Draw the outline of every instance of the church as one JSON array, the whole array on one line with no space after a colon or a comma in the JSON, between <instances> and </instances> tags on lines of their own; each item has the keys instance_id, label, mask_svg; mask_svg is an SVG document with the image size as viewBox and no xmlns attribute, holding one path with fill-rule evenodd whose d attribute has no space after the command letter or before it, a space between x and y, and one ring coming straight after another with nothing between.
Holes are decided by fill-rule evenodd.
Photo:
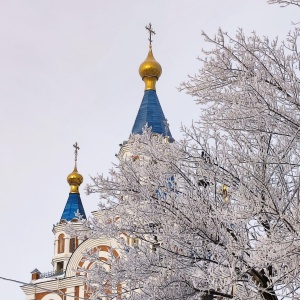
<instances>
[{"instance_id":1,"label":"church","mask_svg":"<svg viewBox=\"0 0 300 300\"><path fill-rule=\"evenodd\" d=\"M105 238L106 237L95 239L70 236L66 231L66 225L72 224L77 231L84 230L84 222L87 218L85 212L81 199L79 189L84 179L77 169L77 157L79 148L77 143L75 143L75 165L73 171L68 175L67 180L70 187L69 195L60 219L53 227L54 241L54 252L52 260L53 271L46 273L41 272L35 268L31 273L31 280L28 284L21 286L27 300L58 300L89 299L89 294L82 278L85 276L78 271L79 267L89 269L91 265L90 261L85 260L83 252L87 249L95 250L99 255L99 259L103 261L107 261L111 249L117 248L116 240ZM141 134L146 125L151 128L152 132L162 136L170 142L174 141L170 131L169 126L162 109L156 91L156 83L162 73L162 69L160 65L154 58L152 51L152 35L155 34L152 28L151 24L145 28L149 31L149 49L148 54L144 62L139 66L139 73L145 84L144 95L135 120L129 139L120 146L119 155L119 159L123 159L134 158L130 152L130 144L132 136ZM133 238L127 237L126 239L128 246L134 246L137 241ZM113 255L119 258L119 253L113 249ZM99 217L99 212L95 211L93 217Z\"/></svg>"}]
</instances>

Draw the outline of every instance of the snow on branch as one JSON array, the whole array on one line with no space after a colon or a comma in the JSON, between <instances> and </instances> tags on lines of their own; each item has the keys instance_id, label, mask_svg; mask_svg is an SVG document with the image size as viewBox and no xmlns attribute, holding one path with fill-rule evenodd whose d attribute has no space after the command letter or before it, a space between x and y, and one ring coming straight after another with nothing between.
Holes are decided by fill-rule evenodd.
<instances>
[{"instance_id":1,"label":"snow on branch","mask_svg":"<svg viewBox=\"0 0 300 300\"><path fill-rule=\"evenodd\" d=\"M268 0L268 3L271 4L279 4L283 7L290 5L292 5L299 6L300 8L300 1L298 0Z\"/></svg>"}]
</instances>

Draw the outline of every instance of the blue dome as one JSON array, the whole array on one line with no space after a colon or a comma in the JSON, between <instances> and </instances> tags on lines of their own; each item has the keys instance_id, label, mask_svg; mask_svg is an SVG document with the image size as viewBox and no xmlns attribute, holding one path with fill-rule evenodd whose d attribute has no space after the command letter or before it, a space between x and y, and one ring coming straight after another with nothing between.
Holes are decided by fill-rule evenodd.
<instances>
[{"instance_id":1,"label":"blue dome","mask_svg":"<svg viewBox=\"0 0 300 300\"><path fill-rule=\"evenodd\" d=\"M142 134L143 128L147 125L151 128L153 133L160 134L164 136L169 136L171 141L173 140L167 121L165 117L158 98L155 90L146 90L139 109L132 131L132 134Z\"/></svg>"},{"instance_id":2,"label":"blue dome","mask_svg":"<svg viewBox=\"0 0 300 300\"><path fill-rule=\"evenodd\" d=\"M80 194L76 193L70 193L61 218L61 220L71 221L73 219L79 219L79 213L82 219L86 219L86 217L84 209L81 201Z\"/></svg>"}]
</instances>

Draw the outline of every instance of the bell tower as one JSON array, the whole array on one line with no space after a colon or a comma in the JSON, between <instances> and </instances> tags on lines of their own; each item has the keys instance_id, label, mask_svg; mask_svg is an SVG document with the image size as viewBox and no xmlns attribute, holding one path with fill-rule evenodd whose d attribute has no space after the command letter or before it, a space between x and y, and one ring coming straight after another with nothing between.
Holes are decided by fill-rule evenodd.
<instances>
[{"instance_id":1,"label":"bell tower","mask_svg":"<svg viewBox=\"0 0 300 300\"><path fill-rule=\"evenodd\" d=\"M70 190L68 199L59 222L53 227L53 232L55 236L54 249L54 255L52 261L53 268L53 272L57 274L63 274L70 257L75 250L82 241L77 237L72 237L65 231L67 223L72 223L73 229L80 230L83 222L86 218L85 212L82 203L80 196L79 189L80 186L83 181L83 176L78 172L77 167L77 158L79 149L78 143L76 143L72 146L75 148L75 164L73 172L68 175L67 180L70 186Z\"/></svg>"}]
</instances>

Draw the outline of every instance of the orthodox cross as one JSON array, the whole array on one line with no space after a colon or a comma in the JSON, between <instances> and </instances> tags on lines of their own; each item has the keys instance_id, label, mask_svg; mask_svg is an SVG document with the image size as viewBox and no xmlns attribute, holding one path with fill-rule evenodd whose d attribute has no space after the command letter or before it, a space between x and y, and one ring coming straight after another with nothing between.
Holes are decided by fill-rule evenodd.
<instances>
[{"instance_id":1,"label":"orthodox cross","mask_svg":"<svg viewBox=\"0 0 300 300\"><path fill-rule=\"evenodd\" d=\"M75 162L77 162L78 150L80 150L80 149L77 142L72 146L75 148L74 154L75 152Z\"/></svg>"},{"instance_id":2,"label":"orthodox cross","mask_svg":"<svg viewBox=\"0 0 300 300\"><path fill-rule=\"evenodd\" d=\"M145 26L146 30L150 31L149 32L149 38L148 38L150 45L151 48L152 44L152 35L155 35L156 34L152 27L152 25L150 22L149 25Z\"/></svg>"}]
</instances>

